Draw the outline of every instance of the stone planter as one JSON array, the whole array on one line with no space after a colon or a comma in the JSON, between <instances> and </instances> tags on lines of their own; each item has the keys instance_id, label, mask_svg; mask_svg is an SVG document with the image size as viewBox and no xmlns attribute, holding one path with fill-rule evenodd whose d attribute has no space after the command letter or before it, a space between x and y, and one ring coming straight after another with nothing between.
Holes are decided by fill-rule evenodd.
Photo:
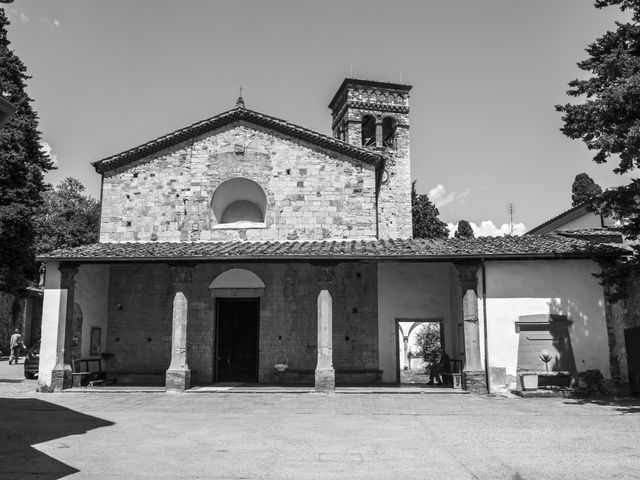
<instances>
[{"instance_id":1,"label":"stone planter","mask_svg":"<svg viewBox=\"0 0 640 480\"><path fill-rule=\"evenodd\" d=\"M521 384L522 390L526 391L533 390L538 390L538 373L520 373Z\"/></svg>"}]
</instances>

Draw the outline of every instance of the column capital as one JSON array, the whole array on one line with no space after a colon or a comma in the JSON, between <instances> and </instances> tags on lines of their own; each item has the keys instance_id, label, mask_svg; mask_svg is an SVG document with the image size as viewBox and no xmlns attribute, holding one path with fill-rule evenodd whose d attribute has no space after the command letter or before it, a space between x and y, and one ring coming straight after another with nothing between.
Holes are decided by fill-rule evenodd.
<instances>
[{"instance_id":1,"label":"column capital","mask_svg":"<svg viewBox=\"0 0 640 480\"><path fill-rule=\"evenodd\" d=\"M315 267L315 280L317 284L321 286L321 288L326 288L333 283L335 276L335 268L337 264L336 262L314 262L310 263Z\"/></svg>"},{"instance_id":2,"label":"column capital","mask_svg":"<svg viewBox=\"0 0 640 480\"><path fill-rule=\"evenodd\" d=\"M192 280L192 276L194 267L188 264L169 264L169 268L170 280L172 284L190 284Z\"/></svg>"},{"instance_id":3,"label":"column capital","mask_svg":"<svg viewBox=\"0 0 640 480\"><path fill-rule=\"evenodd\" d=\"M459 279L462 289L463 297L468 290L473 290L477 295L478 287L477 273L480 267L480 263L454 263L457 270Z\"/></svg>"}]
</instances>

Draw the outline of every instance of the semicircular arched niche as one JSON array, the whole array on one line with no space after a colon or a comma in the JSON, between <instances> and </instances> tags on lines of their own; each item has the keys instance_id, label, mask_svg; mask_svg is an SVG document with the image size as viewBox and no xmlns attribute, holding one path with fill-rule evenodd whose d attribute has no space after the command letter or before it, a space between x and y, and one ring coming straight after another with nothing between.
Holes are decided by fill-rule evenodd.
<instances>
[{"instance_id":1,"label":"semicircular arched niche","mask_svg":"<svg viewBox=\"0 0 640 480\"><path fill-rule=\"evenodd\" d=\"M240 223L259 224L265 221L267 202L266 194L260 185L253 181L246 178L239 177L226 180L215 189L211 203L211 207L213 215L218 225L232 226Z\"/></svg>"},{"instance_id":2,"label":"semicircular arched niche","mask_svg":"<svg viewBox=\"0 0 640 480\"><path fill-rule=\"evenodd\" d=\"M220 274L213 280L209 286L212 296L221 297L259 297L263 295L265 286L264 282L254 273L248 270L236 268L232 268Z\"/></svg>"}]
</instances>

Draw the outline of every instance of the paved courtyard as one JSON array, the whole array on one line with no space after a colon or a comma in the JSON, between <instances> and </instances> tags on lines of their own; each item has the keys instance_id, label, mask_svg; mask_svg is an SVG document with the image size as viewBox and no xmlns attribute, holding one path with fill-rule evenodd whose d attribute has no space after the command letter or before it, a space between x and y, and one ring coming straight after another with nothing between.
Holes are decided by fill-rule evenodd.
<instances>
[{"instance_id":1,"label":"paved courtyard","mask_svg":"<svg viewBox=\"0 0 640 480\"><path fill-rule=\"evenodd\" d=\"M22 366L9 367L5 360L0 361L0 478L4 480L81 479L318 479L600 479L640 479L640 401L627 401L501 398L470 395L391 394L231 393L175 394L157 393L34 393L35 381L21 381Z\"/></svg>"}]
</instances>

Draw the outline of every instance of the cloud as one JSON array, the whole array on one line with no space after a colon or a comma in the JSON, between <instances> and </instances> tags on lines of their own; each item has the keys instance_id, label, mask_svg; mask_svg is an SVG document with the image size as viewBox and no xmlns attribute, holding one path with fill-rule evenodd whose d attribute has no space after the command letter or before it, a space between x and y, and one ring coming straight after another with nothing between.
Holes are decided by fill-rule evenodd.
<instances>
[{"instance_id":1,"label":"cloud","mask_svg":"<svg viewBox=\"0 0 640 480\"><path fill-rule=\"evenodd\" d=\"M52 149L49 143L43 140L40 140L40 145L45 155L49 157L56 168L59 166L58 157L56 154L52 154Z\"/></svg>"},{"instance_id":2,"label":"cloud","mask_svg":"<svg viewBox=\"0 0 640 480\"><path fill-rule=\"evenodd\" d=\"M464 204L466 197L468 197L471 192L471 188L466 188L463 192L459 193L455 192L447 193L446 189L441 183L436 186L429 191L428 196L429 200L438 208L445 206L454 202L459 202Z\"/></svg>"},{"instance_id":3,"label":"cloud","mask_svg":"<svg viewBox=\"0 0 640 480\"><path fill-rule=\"evenodd\" d=\"M51 28L52 29L56 29L60 27L61 26L61 22L59 20L55 19L51 19L47 17L42 17L40 20L41 23Z\"/></svg>"},{"instance_id":4,"label":"cloud","mask_svg":"<svg viewBox=\"0 0 640 480\"><path fill-rule=\"evenodd\" d=\"M482 220L479 225L470 221L470 223L475 237L486 236L503 236L510 233L510 226L506 223L498 227L494 224L492 220ZM513 235L517 236L522 235L528 230L524 223L515 223L513 226ZM450 223L446 224L449 230L449 236L452 237L457 228L457 224Z\"/></svg>"},{"instance_id":5,"label":"cloud","mask_svg":"<svg viewBox=\"0 0 640 480\"><path fill-rule=\"evenodd\" d=\"M7 14L9 19L12 23L16 21L20 21L20 23L25 23L29 22L29 17L23 12L17 10L14 8L12 8L7 10Z\"/></svg>"}]
</instances>

